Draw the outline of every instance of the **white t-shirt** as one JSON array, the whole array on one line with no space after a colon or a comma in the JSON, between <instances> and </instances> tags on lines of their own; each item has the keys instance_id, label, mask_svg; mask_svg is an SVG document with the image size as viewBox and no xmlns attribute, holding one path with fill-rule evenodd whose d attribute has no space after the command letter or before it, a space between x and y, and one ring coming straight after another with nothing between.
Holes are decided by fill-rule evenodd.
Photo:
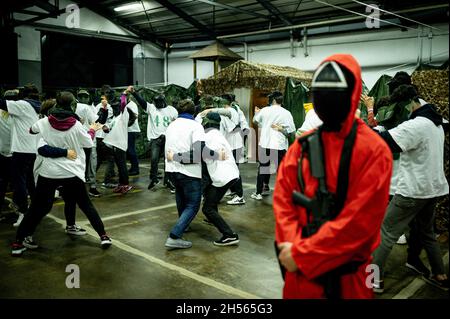
<instances>
[{"instance_id":1,"label":"white t-shirt","mask_svg":"<svg viewBox=\"0 0 450 319\"><path fill-rule=\"evenodd\" d=\"M323 122L318 116L314 109L311 109L306 113L305 120L301 127L298 130L300 134L310 131L322 125L324 123Z\"/></svg>"},{"instance_id":2,"label":"white t-shirt","mask_svg":"<svg viewBox=\"0 0 450 319\"><path fill-rule=\"evenodd\" d=\"M188 152L192 150L193 143L199 141L205 141L205 134L203 126L201 124L194 120L182 118L178 118L167 127L166 133L165 156L165 168L166 172L177 172L195 178L201 178L202 175L201 170L201 163L191 164L186 165L175 161L167 162L167 152L171 151L176 154Z\"/></svg>"},{"instance_id":3,"label":"white t-shirt","mask_svg":"<svg viewBox=\"0 0 450 319\"><path fill-rule=\"evenodd\" d=\"M12 123L13 121L11 116L9 116L9 113L3 110L0 110L0 154L5 157L8 157L12 156L11 147L11 133Z\"/></svg>"},{"instance_id":4,"label":"white t-shirt","mask_svg":"<svg viewBox=\"0 0 450 319\"><path fill-rule=\"evenodd\" d=\"M117 116L112 119L108 126L110 132L106 134L103 141L107 146L112 147L116 147L126 152L128 147L128 129L129 113L126 107L125 110Z\"/></svg>"},{"instance_id":5,"label":"white t-shirt","mask_svg":"<svg viewBox=\"0 0 450 319\"><path fill-rule=\"evenodd\" d=\"M253 121L257 123L261 129L259 144L262 147L267 149L284 150L288 150L288 139L284 134L272 128L271 125L276 124L280 125L287 130L288 133L295 132L295 125L291 113L279 105L273 105L262 109L254 116Z\"/></svg>"},{"instance_id":6,"label":"white t-shirt","mask_svg":"<svg viewBox=\"0 0 450 319\"><path fill-rule=\"evenodd\" d=\"M148 140L150 141L159 137L160 136L165 134L167 129L171 122L175 120L178 116L178 112L174 107L169 105L166 107L160 109L156 108L154 104L147 103L147 107L146 112L148 114L147 135Z\"/></svg>"},{"instance_id":7,"label":"white t-shirt","mask_svg":"<svg viewBox=\"0 0 450 319\"><path fill-rule=\"evenodd\" d=\"M51 126L47 118L43 118L35 123L32 127L33 132L40 133L39 137L43 139L39 142L39 146L46 144L53 147L76 150L77 156L76 160L71 160L66 157L51 158L39 156L38 163L34 165L38 174L44 177L55 179L70 178L76 176L85 182L85 154L83 148L90 148L94 145L91 137L81 123L78 121L69 129L65 131L59 131Z\"/></svg>"},{"instance_id":8,"label":"white t-shirt","mask_svg":"<svg viewBox=\"0 0 450 319\"><path fill-rule=\"evenodd\" d=\"M250 128L244 113L243 113L242 109L238 106L237 107L237 111L239 115L239 124L241 129L243 130L248 129Z\"/></svg>"},{"instance_id":9,"label":"white t-shirt","mask_svg":"<svg viewBox=\"0 0 450 319\"><path fill-rule=\"evenodd\" d=\"M33 124L39 120L39 117L32 105L25 100L13 101L8 100L6 101L8 112L12 119L11 140L11 152L26 153L30 153L35 154L37 151L37 144L38 140L37 136L29 133L29 131Z\"/></svg>"},{"instance_id":10,"label":"white t-shirt","mask_svg":"<svg viewBox=\"0 0 450 319\"><path fill-rule=\"evenodd\" d=\"M80 122L82 123L86 130L89 130L91 124L95 123L98 117L95 112L95 108L92 106L85 104L81 103L77 103L77 107L75 112L78 116L80 118Z\"/></svg>"},{"instance_id":11,"label":"white t-shirt","mask_svg":"<svg viewBox=\"0 0 450 319\"><path fill-rule=\"evenodd\" d=\"M431 198L447 195L449 192L449 187L444 172L443 153L444 147L444 132L442 126L437 126L431 121L424 117L418 117L404 122L389 132L393 139L403 151L400 156L400 164L396 189L396 194L406 197L422 199Z\"/></svg>"},{"instance_id":12,"label":"white t-shirt","mask_svg":"<svg viewBox=\"0 0 450 319\"><path fill-rule=\"evenodd\" d=\"M231 112L231 118L226 117L222 116L221 119L221 130L225 130L222 133L230 145L233 150L239 149L243 147L243 139L241 133L240 135L241 130L236 128L236 126L240 125L240 119L239 114L234 108L230 107L226 109Z\"/></svg>"},{"instance_id":13,"label":"white t-shirt","mask_svg":"<svg viewBox=\"0 0 450 319\"><path fill-rule=\"evenodd\" d=\"M107 104L107 108L108 112L107 119L105 123L105 125L109 127L110 124L114 116L113 114L113 110L110 104ZM96 132L96 138L104 138L107 133L106 133L101 129ZM96 115L97 113L98 115L101 108L102 108L102 104L100 102L95 108Z\"/></svg>"},{"instance_id":14,"label":"white t-shirt","mask_svg":"<svg viewBox=\"0 0 450 319\"><path fill-rule=\"evenodd\" d=\"M205 159L208 171L212 181L212 185L216 187L222 187L234 179L239 178L239 171L237 166L233 158L233 155L231 147L219 130L215 129L208 129L205 135L205 143L206 147L216 152L220 152L223 148L224 149L228 158L228 159L223 161L217 160Z\"/></svg>"},{"instance_id":15,"label":"white t-shirt","mask_svg":"<svg viewBox=\"0 0 450 319\"><path fill-rule=\"evenodd\" d=\"M138 119L139 112L138 107L136 103L132 101L131 101L127 104L127 108L128 108L136 115L136 119L134 123L129 127L128 128L128 132L132 132L137 133L141 132L139 124L139 117Z\"/></svg>"}]
</instances>

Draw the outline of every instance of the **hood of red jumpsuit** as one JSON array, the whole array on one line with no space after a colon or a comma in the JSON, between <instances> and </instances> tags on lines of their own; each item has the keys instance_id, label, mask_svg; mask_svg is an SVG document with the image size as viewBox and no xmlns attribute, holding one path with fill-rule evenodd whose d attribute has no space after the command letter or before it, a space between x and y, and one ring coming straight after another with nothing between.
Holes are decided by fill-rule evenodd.
<instances>
[{"instance_id":1,"label":"hood of red jumpsuit","mask_svg":"<svg viewBox=\"0 0 450 319\"><path fill-rule=\"evenodd\" d=\"M355 79L355 85L352 93L351 100L351 106L350 111L347 117L343 123L339 132L333 132L330 134L335 134L340 137L344 138L348 135L350 131L355 118L355 113L358 107L362 91L362 84L361 69L359 64L353 56L348 54L335 54L323 60L321 64L329 61L333 61L337 63L342 67L344 67L352 73ZM341 107L338 100L334 107Z\"/></svg>"}]
</instances>

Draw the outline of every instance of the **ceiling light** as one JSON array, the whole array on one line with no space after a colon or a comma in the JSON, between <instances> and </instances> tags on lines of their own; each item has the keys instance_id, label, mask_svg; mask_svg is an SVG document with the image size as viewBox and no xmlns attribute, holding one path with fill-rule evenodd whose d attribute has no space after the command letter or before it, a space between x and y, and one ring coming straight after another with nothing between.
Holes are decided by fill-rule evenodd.
<instances>
[{"instance_id":1,"label":"ceiling light","mask_svg":"<svg viewBox=\"0 0 450 319\"><path fill-rule=\"evenodd\" d=\"M133 4L129 4L121 6L114 8L114 11L119 12L123 11L132 10L136 9L141 8L141 4L137 3L131 3Z\"/></svg>"}]
</instances>

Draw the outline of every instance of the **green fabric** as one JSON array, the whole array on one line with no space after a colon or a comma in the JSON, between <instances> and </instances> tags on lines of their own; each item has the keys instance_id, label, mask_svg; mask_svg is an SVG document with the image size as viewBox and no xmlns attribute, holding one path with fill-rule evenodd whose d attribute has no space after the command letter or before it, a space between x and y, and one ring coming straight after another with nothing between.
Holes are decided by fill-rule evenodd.
<instances>
[{"instance_id":1,"label":"green fabric","mask_svg":"<svg viewBox=\"0 0 450 319\"><path fill-rule=\"evenodd\" d=\"M408 119L411 111L411 106L412 100L407 100L409 101L405 101L389 104L391 105L381 107L378 111L377 116L377 120L379 124L384 127L388 130L393 128L397 126Z\"/></svg>"},{"instance_id":2,"label":"green fabric","mask_svg":"<svg viewBox=\"0 0 450 319\"><path fill-rule=\"evenodd\" d=\"M194 81L193 82L187 89L187 96L193 100L194 100L197 95L197 83L198 82Z\"/></svg>"},{"instance_id":3,"label":"green fabric","mask_svg":"<svg viewBox=\"0 0 450 319\"><path fill-rule=\"evenodd\" d=\"M305 111L303 106L306 101L309 90L303 82L294 80L288 77L286 80L284 95L283 104L284 108L291 112L294 122L296 129L300 127L303 123L305 119Z\"/></svg>"},{"instance_id":4,"label":"green fabric","mask_svg":"<svg viewBox=\"0 0 450 319\"><path fill-rule=\"evenodd\" d=\"M187 89L180 86L173 84L167 85L169 86L164 87L163 92L166 98L168 105L172 105L174 100L175 100L179 101L187 98L190 97Z\"/></svg>"},{"instance_id":5,"label":"green fabric","mask_svg":"<svg viewBox=\"0 0 450 319\"><path fill-rule=\"evenodd\" d=\"M392 78L391 76L384 74L377 81L369 92L369 96L374 98L375 102L376 104L380 98L384 97L389 96L389 88L387 84Z\"/></svg>"}]
</instances>

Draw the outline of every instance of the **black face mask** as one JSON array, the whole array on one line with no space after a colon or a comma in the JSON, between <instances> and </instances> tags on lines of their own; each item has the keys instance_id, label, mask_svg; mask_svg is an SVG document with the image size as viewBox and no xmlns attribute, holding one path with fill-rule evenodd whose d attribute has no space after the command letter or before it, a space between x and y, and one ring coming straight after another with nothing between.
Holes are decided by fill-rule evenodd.
<instances>
[{"instance_id":1,"label":"black face mask","mask_svg":"<svg viewBox=\"0 0 450 319\"><path fill-rule=\"evenodd\" d=\"M328 64L317 72L321 72L315 75L312 90L314 109L318 116L323 122L323 129L327 131L339 131L343 123L350 113L352 94L354 88L355 82L353 75L345 68L334 62L334 65Z\"/></svg>"},{"instance_id":2,"label":"black face mask","mask_svg":"<svg viewBox=\"0 0 450 319\"><path fill-rule=\"evenodd\" d=\"M167 105L166 101L164 96L158 96L154 98L154 104L157 109L161 109L166 107Z\"/></svg>"}]
</instances>

